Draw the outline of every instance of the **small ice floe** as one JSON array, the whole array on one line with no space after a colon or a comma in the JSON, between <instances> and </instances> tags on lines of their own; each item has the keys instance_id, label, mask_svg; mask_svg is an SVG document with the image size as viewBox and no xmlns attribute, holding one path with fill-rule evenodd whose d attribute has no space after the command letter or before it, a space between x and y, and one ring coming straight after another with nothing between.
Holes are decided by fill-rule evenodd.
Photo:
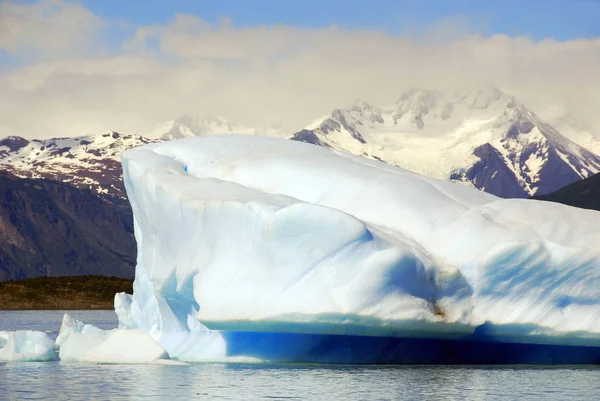
<instances>
[{"instance_id":1,"label":"small ice floe","mask_svg":"<svg viewBox=\"0 0 600 401\"><path fill-rule=\"evenodd\" d=\"M47 361L56 359L56 354L54 350L54 342L44 332L24 330L22 331L4 331L0 332L0 361L13 362L36 362Z\"/></svg>"},{"instance_id":2,"label":"small ice floe","mask_svg":"<svg viewBox=\"0 0 600 401\"><path fill-rule=\"evenodd\" d=\"M170 356L165 349L154 340L148 333L138 330L119 329L103 330L91 325L80 322L65 313L63 321L56 343L59 348L59 358L65 362L85 362L109 364L145 364L158 363L165 364L164 360L169 360Z\"/></svg>"}]
</instances>

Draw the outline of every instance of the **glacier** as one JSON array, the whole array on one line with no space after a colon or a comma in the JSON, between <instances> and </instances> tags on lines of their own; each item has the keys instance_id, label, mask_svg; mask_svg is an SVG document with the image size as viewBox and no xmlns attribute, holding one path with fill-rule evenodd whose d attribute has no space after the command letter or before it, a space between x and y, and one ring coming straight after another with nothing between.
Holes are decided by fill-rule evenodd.
<instances>
[{"instance_id":1,"label":"glacier","mask_svg":"<svg viewBox=\"0 0 600 401\"><path fill-rule=\"evenodd\" d=\"M122 153L125 186L133 209L138 255L133 295L117 294L114 301L120 329L146 332L174 359L185 361L253 361L346 363L597 363L600 359L600 217L599 213L541 201L498 198L480 191L349 154L294 141L241 135L218 135L149 144Z\"/></svg>"}]
</instances>

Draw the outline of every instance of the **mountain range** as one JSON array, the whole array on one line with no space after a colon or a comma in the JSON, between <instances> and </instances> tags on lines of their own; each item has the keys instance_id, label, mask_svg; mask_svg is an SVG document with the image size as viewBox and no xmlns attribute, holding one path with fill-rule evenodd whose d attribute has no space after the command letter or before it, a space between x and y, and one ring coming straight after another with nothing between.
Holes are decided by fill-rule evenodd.
<instances>
[{"instance_id":1,"label":"mountain range","mask_svg":"<svg viewBox=\"0 0 600 401\"><path fill-rule=\"evenodd\" d=\"M570 133L568 137L540 118L516 99L494 87L471 91L438 91L415 89L404 92L392 106L378 107L361 100L346 108L337 109L294 133L287 134L277 129L259 129L228 121L223 118L185 116L165 123L153 130L140 135L109 132L93 136L32 140L12 136L0 140L0 166L18 177L51 179L119 198L124 198L119 155L123 150L154 141L178 139L192 136L225 133L257 134L292 139L368 157L434 177L472 186L501 197L525 198L550 193L579 180L600 172L600 156L589 148L600 151L600 143L590 126L566 115L554 122Z\"/></svg>"},{"instance_id":2,"label":"mountain range","mask_svg":"<svg viewBox=\"0 0 600 401\"><path fill-rule=\"evenodd\" d=\"M233 133L240 134L257 135L277 137L286 137L285 133L281 130L274 128L256 128L250 127L237 123L233 123L224 118L211 116L199 117L185 115L177 119L169 121L149 132L144 133L143 136L150 139L159 140L172 140L195 136L221 134L229 134Z\"/></svg>"},{"instance_id":3,"label":"mountain range","mask_svg":"<svg viewBox=\"0 0 600 401\"><path fill-rule=\"evenodd\" d=\"M123 184L121 163L119 157L124 150L154 141L138 135L124 135L114 132L108 132L96 135L68 138L57 138L42 140L35 139L30 141L20 137L10 136L0 140L0 169L20 178L45 179L72 185L77 188L89 190L106 198L126 199L126 195Z\"/></svg>"},{"instance_id":4,"label":"mountain range","mask_svg":"<svg viewBox=\"0 0 600 401\"><path fill-rule=\"evenodd\" d=\"M376 107L364 102L358 102L349 108L336 110L293 135L292 139L345 151L373 158L433 177L463 183L504 198L523 198L538 194L546 194L600 171L600 156L567 138L510 95L505 94L495 87L482 90L462 92L448 92L414 89L403 94L395 104L385 107Z\"/></svg>"},{"instance_id":5,"label":"mountain range","mask_svg":"<svg viewBox=\"0 0 600 401\"><path fill-rule=\"evenodd\" d=\"M73 138L30 140L15 136L0 139L0 168L6 188L18 188L21 204L46 205L38 209L52 217L45 219L31 211L15 209L9 191L5 191L0 204L0 234L4 234L0 247L0 280L48 275L105 274L130 277L135 259L135 245L131 230L131 212L124 190L119 156L122 151L151 142L222 133L258 134L306 142L338 151L344 151L416 171L422 174L471 186L499 196L521 198L540 197L600 172L600 142L591 127L569 116L546 122L513 97L493 87L471 91L440 91L413 89L403 93L393 105L379 107L360 100L349 107L336 109L296 132L286 133L277 129L254 128L230 122L224 118L186 116L167 122L148 132L139 134L111 132ZM93 256L69 257L64 255L96 255L99 259L92 263ZM41 188L35 183L41 179L44 184ZM108 239L102 241L102 231ZM62 249L53 253L47 249ZM569 134L564 135L555 126Z\"/></svg>"}]
</instances>

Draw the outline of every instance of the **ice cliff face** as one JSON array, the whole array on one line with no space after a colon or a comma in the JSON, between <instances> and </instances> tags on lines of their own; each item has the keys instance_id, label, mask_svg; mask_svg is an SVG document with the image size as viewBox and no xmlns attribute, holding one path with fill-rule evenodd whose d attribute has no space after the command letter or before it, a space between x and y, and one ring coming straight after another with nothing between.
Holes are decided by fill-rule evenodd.
<instances>
[{"instance_id":1,"label":"ice cliff face","mask_svg":"<svg viewBox=\"0 0 600 401\"><path fill-rule=\"evenodd\" d=\"M126 189L134 211L138 256L133 296L118 294L114 303L122 328L146 330L175 358L198 361L209 355L234 356L244 340L226 333L238 332L456 339L482 331L510 342L576 344L600 344L600 229L599 213L544 202L501 199L471 188L423 176L378 162L297 142L261 137L222 135L151 144L125 152L122 156Z\"/></svg>"}]
</instances>

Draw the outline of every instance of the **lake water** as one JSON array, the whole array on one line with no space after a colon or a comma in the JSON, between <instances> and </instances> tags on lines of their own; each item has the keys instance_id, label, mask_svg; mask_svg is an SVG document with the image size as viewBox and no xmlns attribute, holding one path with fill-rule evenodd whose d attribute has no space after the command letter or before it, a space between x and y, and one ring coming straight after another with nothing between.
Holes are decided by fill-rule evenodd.
<instances>
[{"instance_id":1,"label":"lake water","mask_svg":"<svg viewBox=\"0 0 600 401\"><path fill-rule=\"evenodd\" d=\"M269 365L235 364L195 364L187 366L156 366L69 364L58 362L40 363L0 363L0 400L82 400L195 399L250 400L458 400L600 400L600 369L593 367L529 367L369 366ZM42 311L12 312L0 311L0 330L28 329L46 331L53 338L57 336L64 311ZM113 311L68 311L77 319L108 330L116 326L116 317Z\"/></svg>"}]
</instances>

